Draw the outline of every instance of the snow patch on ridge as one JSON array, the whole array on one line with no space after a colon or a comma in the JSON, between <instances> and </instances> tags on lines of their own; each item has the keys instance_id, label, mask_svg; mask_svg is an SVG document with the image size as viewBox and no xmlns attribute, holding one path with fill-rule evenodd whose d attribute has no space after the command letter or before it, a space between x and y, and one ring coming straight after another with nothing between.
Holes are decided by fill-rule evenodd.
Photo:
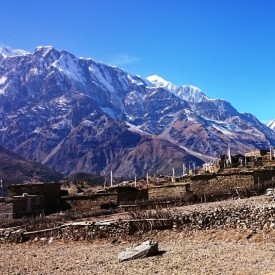
<instances>
[{"instance_id":1,"label":"snow patch on ridge","mask_svg":"<svg viewBox=\"0 0 275 275\"><path fill-rule=\"evenodd\" d=\"M139 85L137 86L143 86L144 84L143 80L141 78L134 75L132 75L128 74L127 76L128 80L132 83L131 84Z\"/></svg>"},{"instance_id":2,"label":"snow patch on ridge","mask_svg":"<svg viewBox=\"0 0 275 275\"><path fill-rule=\"evenodd\" d=\"M35 52L43 51L41 52L43 52L43 55L41 56L45 57L50 51L54 49L54 47L52 46L38 46L37 48L36 46Z\"/></svg>"},{"instance_id":3,"label":"snow patch on ridge","mask_svg":"<svg viewBox=\"0 0 275 275\"><path fill-rule=\"evenodd\" d=\"M225 135L232 135L232 131L231 133L226 127L221 127L223 126L213 124L212 127L213 127L217 130L221 132Z\"/></svg>"},{"instance_id":4,"label":"snow patch on ridge","mask_svg":"<svg viewBox=\"0 0 275 275\"><path fill-rule=\"evenodd\" d=\"M128 122L126 122L127 125L132 132L140 133L143 134L147 134L147 133L139 128L139 127L132 124Z\"/></svg>"},{"instance_id":5,"label":"snow patch on ridge","mask_svg":"<svg viewBox=\"0 0 275 275\"><path fill-rule=\"evenodd\" d=\"M174 94L180 98L193 103L198 103L204 100L204 99L209 100L210 100L199 88L192 85L187 85L177 86L168 81L165 80L161 77L156 75L152 75L147 77L147 81L148 79L155 87L159 88L163 88L167 89Z\"/></svg>"},{"instance_id":6,"label":"snow patch on ridge","mask_svg":"<svg viewBox=\"0 0 275 275\"><path fill-rule=\"evenodd\" d=\"M177 86L173 85L172 83L165 80L161 77L156 75L150 75L152 76L148 76L146 79L150 81L153 85L153 86L158 87L166 88L171 91L174 92L174 90L175 90Z\"/></svg>"},{"instance_id":7,"label":"snow patch on ridge","mask_svg":"<svg viewBox=\"0 0 275 275\"><path fill-rule=\"evenodd\" d=\"M0 53L4 58L20 56L23 56L31 54L32 53L19 49L14 49L10 47L0 47Z\"/></svg>"},{"instance_id":8,"label":"snow patch on ridge","mask_svg":"<svg viewBox=\"0 0 275 275\"><path fill-rule=\"evenodd\" d=\"M179 86L173 91L175 95L176 95L180 98L193 103L198 103L202 101L205 99L209 100L209 98L198 88L192 85L181 85L183 86Z\"/></svg>"},{"instance_id":9,"label":"snow patch on ridge","mask_svg":"<svg viewBox=\"0 0 275 275\"><path fill-rule=\"evenodd\" d=\"M270 128L274 131L275 131L275 120L271 121L270 122L265 125Z\"/></svg>"},{"instance_id":10,"label":"snow patch on ridge","mask_svg":"<svg viewBox=\"0 0 275 275\"><path fill-rule=\"evenodd\" d=\"M76 81L78 81L84 83L86 82L85 78L83 77L76 58L75 58L69 54L65 53L63 53L59 59L52 64L52 66L56 67L60 72L66 75L70 78Z\"/></svg>"},{"instance_id":11,"label":"snow patch on ridge","mask_svg":"<svg viewBox=\"0 0 275 275\"><path fill-rule=\"evenodd\" d=\"M93 75L99 83L100 83L109 91L113 93L115 92L113 87L104 76L100 70L99 70L98 66L95 65L97 64L92 64L89 66L89 70L91 74L92 75Z\"/></svg>"},{"instance_id":12,"label":"snow patch on ridge","mask_svg":"<svg viewBox=\"0 0 275 275\"><path fill-rule=\"evenodd\" d=\"M0 86L4 85L5 83L6 85L2 88L2 90L0 87L0 94L4 94L5 92L5 90L8 85L8 83L6 84L6 83L7 79L7 77L6 76L2 76L0 79Z\"/></svg>"},{"instance_id":13,"label":"snow patch on ridge","mask_svg":"<svg viewBox=\"0 0 275 275\"><path fill-rule=\"evenodd\" d=\"M5 83L7 79L7 78L8 77L4 76L0 78L0 85L6 84Z\"/></svg>"}]
</instances>

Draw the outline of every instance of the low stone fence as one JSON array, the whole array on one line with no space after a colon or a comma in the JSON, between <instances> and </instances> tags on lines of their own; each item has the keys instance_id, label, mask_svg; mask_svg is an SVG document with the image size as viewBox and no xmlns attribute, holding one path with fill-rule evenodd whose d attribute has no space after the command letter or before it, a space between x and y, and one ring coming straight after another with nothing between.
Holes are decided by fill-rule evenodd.
<instances>
[{"instance_id":1,"label":"low stone fence","mask_svg":"<svg viewBox=\"0 0 275 275\"><path fill-rule=\"evenodd\" d=\"M69 240L85 240L90 241L99 238L105 238L109 237L114 238L131 235L156 230L172 229L175 230L197 230L220 229L231 228L236 229L238 228L256 230L271 229L275 229L275 205L263 205L261 206L251 206L235 208L217 208L202 212L196 212L177 214L170 214L163 218L159 218L123 220L106 221L96 222L77 222L65 224L56 227L38 231L28 232L21 228L0 229L0 242L21 242L34 239L48 239L53 238Z\"/></svg>"},{"instance_id":2,"label":"low stone fence","mask_svg":"<svg viewBox=\"0 0 275 275\"><path fill-rule=\"evenodd\" d=\"M227 228L231 228L236 229L240 228L245 229L252 229L259 230L271 228L275 228L275 206L262 206L258 207L252 206L236 208L218 208L214 209L204 212L194 212L189 214L185 214L177 216L174 222L174 228L180 229L184 228L188 228L194 230L222 229Z\"/></svg>"}]
</instances>

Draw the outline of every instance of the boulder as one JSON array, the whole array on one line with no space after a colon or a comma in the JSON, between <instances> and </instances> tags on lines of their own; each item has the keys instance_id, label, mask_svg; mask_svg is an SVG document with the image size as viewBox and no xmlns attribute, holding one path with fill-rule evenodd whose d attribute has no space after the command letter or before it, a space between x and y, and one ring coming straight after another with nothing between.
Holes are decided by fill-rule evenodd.
<instances>
[{"instance_id":1,"label":"boulder","mask_svg":"<svg viewBox=\"0 0 275 275\"><path fill-rule=\"evenodd\" d=\"M120 262L134 259L147 257L148 256L152 256L157 255L159 251L158 248L158 243L151 240L146 240L148 241L143 242L140 244L133 246L135 247L128 248L124 251L120 252L118 256L118 259Z\"/></svg>"},{"instance_id":2,"label":"boulder","mask_svg":"<svg viewBox=\"0 0 275 275\"><path fill-rule=\"evenodd\" d=\"M269 196L273 196L274 194L274 189L272 188L268 188L266 191L266 195Z\"/></svg>"}]
</instances>

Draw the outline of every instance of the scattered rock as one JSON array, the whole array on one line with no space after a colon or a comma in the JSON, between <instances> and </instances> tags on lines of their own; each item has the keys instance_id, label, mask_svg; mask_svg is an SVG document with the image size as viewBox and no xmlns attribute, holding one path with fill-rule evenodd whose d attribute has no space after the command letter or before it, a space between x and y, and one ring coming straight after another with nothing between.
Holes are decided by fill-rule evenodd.
<instances>
[{"instance_id":1,"label":"scattered rock","mask_svg":"<svg viewBox=\"0 0 275 275\"><path fill-rule=\"evenodd\" d=\"M149 256L153 256L157 255L159 251L158 248L158 243L151 240L148 240L131 248L129 248L124 251L120 252L118 256L118 260L121 262L123 261L136 259L139 258L143 258Z\"/></svg>"},{"instance_id":2,"label":"scattered rock","mask_svg":"<svg viewBox=\"0 0 275 275\"><path fill-rule=\"evenodd\" d=\"M117 237L115 240L114 238L111 242L111 244L114 244L118 242L118 241Z\"/></svg>"},{"instance_id":3,"label":"scattered rock","mask_svg":"<svg viewBox=\"0 0 275 275\"><path fill-rule=\"evenodd\" d=\"M48 243L49 244L51 244L53 242L54 238L52 237L50 237Z\"/></svg>"},{"instance_id":4,"label":"scattered rock","mask_svg":"<svg viewBox=\"0 0 275 275\"><path fill-rule=\"evenodd\" d=\"M274 194L274 189L272 188L268 188L266 191L266 195L269 196L273 196Z\"/></svg>"},{"instance_id":5,"label":"scattered rock","mask_svg":"<svg viewBox=\"0 0 275 275\"><path fill-rule=\"evenodd\" d=\"M246 237L246 239L250 240L248 239L252 238L253 235L256 234L256 230L254 228Z\"/></svg>"}]
</instances>

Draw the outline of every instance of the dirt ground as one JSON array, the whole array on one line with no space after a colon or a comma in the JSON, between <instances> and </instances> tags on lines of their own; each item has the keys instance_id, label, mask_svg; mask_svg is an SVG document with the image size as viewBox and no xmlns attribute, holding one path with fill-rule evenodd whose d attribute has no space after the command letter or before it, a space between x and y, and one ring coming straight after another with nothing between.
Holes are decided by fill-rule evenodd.
<instances>
[{"instance_id":1,"label":"dirt ground","mask_svg":"<svg viewBox=\"0 0 275 275\"><path fill-rule=\"evenodd\" d=\"M191 231L165 231L153 232L129 238L96 240L92 242L71 242L55 239L47 239L18 244L0 244L0 274L96 274L111 275L159 274L178 275L187 274L247 274L275 274L275 229L264 230L251 234L251 230L231 229L219 229L217 230ZM118 262L118 253L133 245L149 239L158 241L160 253L156 256L124 262ZM182 207L174 210L181 212L187 212L195 210L202 211L215 207L229 207L241 205L259 205L269 204L266 197L262 196L243 200L219 202ZM118 214L116 218L122 218Z\"/></svg>"},{"instance_id":2,"label":"dirt ground","mask_svg":"<svg viewBox=\"0 0 275 275\"><path fill-rule=\"evenodd\" d=\"M210 230L212 231L184 232L165 231L161 232L154 232L149 235L143 235L142 238L98 240L91 242L66 242L59 240L34 241L21 244L1 244L0 249L0 274L117 274L196 274L275 274L275 235L274 231L264 232L258 232L248 239L249 231L239 230ZM153 239L159 243L160 254L156 256L124 262L118 262L118 253L138 242L148 239Z\"/></svg>"}]
</instances>

